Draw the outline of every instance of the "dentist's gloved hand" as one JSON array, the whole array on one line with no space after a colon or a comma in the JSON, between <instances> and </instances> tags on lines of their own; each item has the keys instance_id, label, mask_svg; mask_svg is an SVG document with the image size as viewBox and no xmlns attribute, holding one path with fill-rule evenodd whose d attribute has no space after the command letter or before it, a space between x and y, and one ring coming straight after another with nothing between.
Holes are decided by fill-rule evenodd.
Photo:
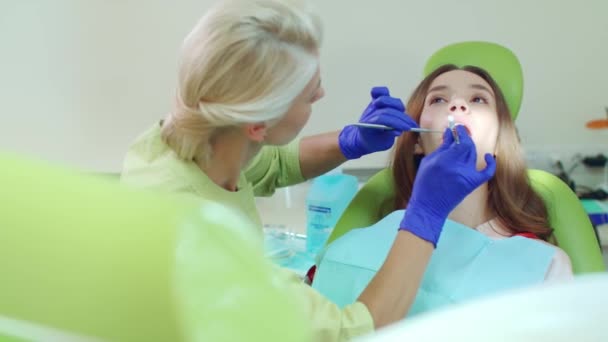
<instances>
[{"instance_id":1,"label":"dentist's gloved hand","mask_svg":"<svg viewBox=\"0 0 608 342\"><path fill-rule=\"evenodd\" d=\"M444 134L444 142L438 149L422 159L414 182L412 194L403 219L399 229L408 231L436 246L444 224L450 212L469 194L478 187L492 178L496 169L496 164L492 155L486 154L484 158L487 164L486 168L480 171L476 170L477 155L475 146L465 127L458 125L456 129L461 144L454 143L453 135L448 128Z\"/></svg>"},{"instance_id":2,"label":"dentist's gloved hand","mask_svg":"<svg viewBox=\"0 0 608 342\"><path fill-rule=\"evenodd\" d=\"M388 88L384 87L374 87L371 92L372 100L363 113L359 121L360 123L379 124L395 128L389 131L359 127L351 125L344 127L339 136L339 146L344 156L349 160L358 158L364 155L375 152L387 150L393 145L395 138L400 135L405 131L418 126L414 120L405 113L405 108L401 100L390 96Z\"/></svg>"}]
</instances>

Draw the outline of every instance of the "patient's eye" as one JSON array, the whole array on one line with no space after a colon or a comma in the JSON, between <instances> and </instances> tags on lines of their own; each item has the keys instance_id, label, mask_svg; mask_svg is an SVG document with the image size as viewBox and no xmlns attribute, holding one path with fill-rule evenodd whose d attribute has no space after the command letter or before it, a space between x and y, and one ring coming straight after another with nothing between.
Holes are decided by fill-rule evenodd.
<instances>
[{"instance_id":1,"label":"patient's eye","mask_svg":"<svg viewBox=\"0 0 608 342\"><path fill-rule=\"evenodd\" d=\"M474 96L471 101L474 103L483 104L487 104L488 102L484 97L480 96Z\"/></svg>"},{"instance_id":2,"label":"patient's eye","mask_svg":"<svg viewBox=\"0 0 608 342\"><path fill-rule=\"evenodd\" d=\"M429 104L444 103L446 102L446 100L440 97L431 97L429 101Z\"/></svg>"}]
</instances>

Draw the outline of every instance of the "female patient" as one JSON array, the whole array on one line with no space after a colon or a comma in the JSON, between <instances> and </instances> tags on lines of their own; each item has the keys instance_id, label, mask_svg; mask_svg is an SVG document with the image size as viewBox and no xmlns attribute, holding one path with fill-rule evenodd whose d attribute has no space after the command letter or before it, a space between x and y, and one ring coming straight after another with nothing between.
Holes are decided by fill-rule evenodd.
<instances>
[{"instance_id":1,"label":"female patient","mask_svg":"<svg viewBox=\"0 0 608 342\"><path fill-rule=\"evenodd\" d=\"M457 125L463 125L475 143L477 150L478 169L485 153L493 153L497 164L497 170L494 177L471 194L450 214L449 219L461 223L478 231L491 238L506 238L516 234L547 241L553 230L548 226L547 212L542 198L533 191L528 180L526 168L515 127L505 100L499 88L489 74L480 68L470 67L459 69L454 66L447 65L438 69L422 81L411 97L407 107L408 113L423 127L435 129L445 129L447 122L447 115L452 115ZM428 134L406 134L399 139L393 161L393 178L397 185L395 208L404 209L410 196L420 152L427 154L436 149L441 143L439 136ZM554 247L556 251L553 261L546 275L547 279L569 277L572 273L569 258L561 249Z\"/></svg>"},{"instance_id":2,"label":"female patient","mask_svg":"<svg viewBox=\"0 0 608 342\"><path fill-rule=\"evenodd\" d=\"M553 230L548 226L547 211L543 201L530 186L516 131L504 97L499 87L487 72L479 68L470 66L461 68L451 65L443 65L427 76L414 91L407 105L407 111L421 127L443 131L448 125L448 117L452 116L458 130L465 130L477 147L477 156L471 156L479 169L485 168L484 154L494 155L497 167L495 176L466 197L450 214L410 314L422 312L502 290L552 280L561 280L573 277L569 258L562 250L546 242ZM444 138L439 134L405 133L399 138L392 165L393 177L396 187L395 211L370 228L352 230L327 247L312 285L340 305L346 304L358 295L359 289L378 269L379 263L383 260L395 234L393 221L399 218L397 213L406 207L410 198L419 160L438 148Z\"/></svg>"}]
</instances>

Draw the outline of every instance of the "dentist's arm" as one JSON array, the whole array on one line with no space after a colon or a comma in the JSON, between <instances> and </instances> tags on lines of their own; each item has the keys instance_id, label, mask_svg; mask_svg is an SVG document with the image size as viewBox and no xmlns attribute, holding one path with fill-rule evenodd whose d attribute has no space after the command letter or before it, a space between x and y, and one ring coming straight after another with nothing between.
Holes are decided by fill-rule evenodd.
<instances>
[{"instance_id":1,"label":"dentist's arm","mask_svg":"<svg viewBox=\"0 0 608 342\"><path fill-rule=\"evenodd\" d=\"M300 141L299 152L300 167L302 175L306 179L310 179L325 173L344 163L347 159L342 153L337 142L339 137L340 131L335 131L302 138Z\"/></svg>"},{"instance_id":2,"label":"dentist's arm","mask_svg":"<svg viewBox=\"0 0 608 342\"><path fill-rule=\"evenodd\" d=\"M432 244L407 231L400 231L383 265L368 286L357 300L366 305L373 319L376 329L397 321L405 317L415 298L421 281L434 248Z\"/></svg>"}]
</instances>

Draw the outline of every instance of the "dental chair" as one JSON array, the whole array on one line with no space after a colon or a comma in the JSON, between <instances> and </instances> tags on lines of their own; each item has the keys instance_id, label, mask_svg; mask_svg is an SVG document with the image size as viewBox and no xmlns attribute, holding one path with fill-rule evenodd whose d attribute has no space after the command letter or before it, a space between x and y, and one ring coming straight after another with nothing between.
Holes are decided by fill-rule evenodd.
<instances>
[{"instance_id":1,"label":"dental chair","mask_svg":"<svg viewBox=\"0 0 608 342\"><path fill-rule=\"evenodd\" d=\"M251 239L248 223L223 206L191 199L136 191L122 187L114 180L85 175L81 172L0 152L0 341L205 341L282 340L288 336L299 341L307 341L305 320L293 306L293 296L277 286L272 276L273 268L265 264L261 246L245 242ZM177 235L187 236L177 245Z\"/></svg>"},{"instance_id":2,"label":"dental chair","mask_svg":"<svg viewBox=\"0 0 608 342\"><path fill-rule=\"evenodd\" d=\"M528 174L533 188L544 200L548 210L550 226L554 229L554 237L557 243L570 257L575 274L606 271L597 239L592 225L581 203L573 191L557 177L547 171L529 169ZM424 69L425 76L444 64L454 64L458 66L470 65L480 67L489 72L503 92L514 120L518 114L523 93L523 76L521 66L516 56L509 50L497 44L486 42L464 42L450 45L439 50L428 60ZM337 223L327 242L327 245L352 229L370 226L394 210L393 205L395 194L391 171L388 167L380 171L369 179L349 205Z\"/></svg>"}]
</instances>

